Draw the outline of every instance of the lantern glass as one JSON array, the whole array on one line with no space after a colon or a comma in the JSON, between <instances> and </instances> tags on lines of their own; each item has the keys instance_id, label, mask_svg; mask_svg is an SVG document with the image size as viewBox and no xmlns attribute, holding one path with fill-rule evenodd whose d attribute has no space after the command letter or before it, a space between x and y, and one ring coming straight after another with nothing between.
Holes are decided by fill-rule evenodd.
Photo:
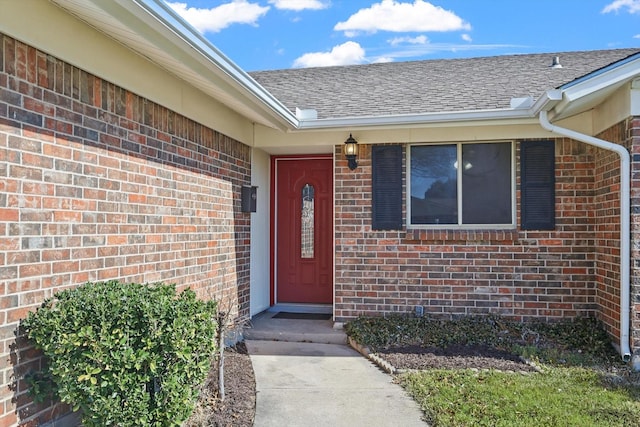
<instances>
[{"instance_id":1,"label":"lantern glass","mask_svg":"<svg viewBox=\"0 0 640 427\"><path fill-rule=\"evenodd\" d=\"M357 155L357 143L355 142L347 142L349 143L345 143L344 150L344 154L347 155Z\"/></svg>"}]
</instances>

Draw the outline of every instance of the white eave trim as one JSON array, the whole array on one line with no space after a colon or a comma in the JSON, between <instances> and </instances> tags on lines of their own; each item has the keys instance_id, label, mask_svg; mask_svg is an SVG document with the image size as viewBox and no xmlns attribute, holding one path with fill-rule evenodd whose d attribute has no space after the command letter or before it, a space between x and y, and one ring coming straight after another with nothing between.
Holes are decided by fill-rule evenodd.
<instances>
[{"instance_id":1,"label":"white eave trim","mask_svg":"<svg viewBox=\"0 0 640 427\"><path fill-rule=\"evenodd\" d=\"M622 60L561 86L561 89L565 95L565 99L569 102L615 84L631 79L637 76L640 62L640 52Z\"/></svg>"},{"instance_id":2,"label":"white eave trim","mask_svg":"<svg viewBox=\"0 0 640 427\"><path fill-rule=\"evenodd\" d=\"M530 122L532 118L537 124L537 116L543 107L549 108L563 99L562 90L554 89L546 92L536 100L533 104L523 108L511 108L479 110L472 110L453 112L443 112L419 114L376 116L366 116L335 119L324 119L300 120L297 130L350 128L354 129L360 127L388 127L412 125L445 123L449 124L457 122L462 123L484 121L493 123L501 120Z\"/></svg>"},{"instance_id":3,"label":"white eave trim","mask_svg":"<svg viewBox=\"0 0 640 427\"><path fill-rule=\"evenodd\" d=\"M215 65L242 88L250 92L266 106L291 126L296 126L298 122L294 114L289 111L285 106L244 71L203 37L196 29L187 23L172 9L162 0L134 0L140 7L153 16L162 24L183 40L188 45Z\"/></svg>"},{"instance_id":4,"label":"white eave trim","mask_svg":"<svg viewBox=\"0 0 640 427\"><path fill-rule=\"evenodd\" d=\"M296 130L344 128L371 127L387 127L411 125L444 123L461 122L493 121L498 120L522 120L535 118L535 114L531 108L525 109L505 109L431 113L423 114L392 115L384 116L368 116L332 119L301 120Z\"/></svg>"},{"instance_id":5,"label":"white eave trim","mask_svg":"<svg viewBox=\"0 0 640 427\"><path fill-rule=\"evenodd\" d=\"M554 110L556 116L568 108L570 104L580 99L587 99L592 96L601 91L614 89L638 76L640 68L640 53L638 53L566 84L560 87L563 97L562 101L558 103Z\"/></svg>"}]
</instances>

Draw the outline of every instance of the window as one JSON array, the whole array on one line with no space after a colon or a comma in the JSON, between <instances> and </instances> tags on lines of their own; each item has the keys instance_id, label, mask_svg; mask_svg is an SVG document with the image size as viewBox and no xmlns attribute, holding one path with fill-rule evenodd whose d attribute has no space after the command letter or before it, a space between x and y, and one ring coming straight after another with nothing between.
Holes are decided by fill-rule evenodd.
<instances>
[{"instance_id":1,"label":"window","mask_svg":"<svg viewBox=\"0 0 640 427\"><path fill-rule=\"evenodd\" d=\"M315 190L313 186L307 183L302 190L301 225L301 258L305 258L310 259L314 258L314 241L315 219Z\"/></svg>"},{"instance_id":2,"label":"window","mask_svg":"<svg viewBox=\"0 0 640 427\"><path fill-rule=\"evenodd\" d=\"M497 143L464 143L437 145L416 145L410 147L410 167L408 208L411 225L475 227L492 226L515 226L514 199L513 145L510 141Z\"/></svg>"}]
</instances>

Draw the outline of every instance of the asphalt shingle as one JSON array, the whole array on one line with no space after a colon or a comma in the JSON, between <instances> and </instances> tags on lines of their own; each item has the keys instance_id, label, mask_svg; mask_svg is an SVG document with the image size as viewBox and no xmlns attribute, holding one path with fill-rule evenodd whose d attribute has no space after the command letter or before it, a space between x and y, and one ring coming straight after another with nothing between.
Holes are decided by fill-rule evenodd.
<instances>
[{"instance_id":1,"label":"asphalt shingle","mask_svg":"<svg viewBox=\"0 0 640 427\"><path fill-rule=\"evenodd\" d=\"M640 52L640 48L628 49L513 55L459 59L447 59L332 67L324 67L251 72L251 76L295 113L296 107L303 109L316 109L320 119L408 114L415 114L509 108L511 98L531 96L536 99L549 89L556 88L595 71ZM555 56L559 57L562 68L551 68Z\"/></svg>"}]
</instances>

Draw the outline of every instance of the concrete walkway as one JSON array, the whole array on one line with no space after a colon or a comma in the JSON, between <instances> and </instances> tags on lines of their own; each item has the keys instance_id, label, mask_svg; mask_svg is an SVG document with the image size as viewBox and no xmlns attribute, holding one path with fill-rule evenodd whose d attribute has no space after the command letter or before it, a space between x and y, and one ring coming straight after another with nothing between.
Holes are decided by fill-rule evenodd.
<instances>
[{"instance_id":1,"label":"concrete walkway","mask_svg":"<svg viewBox=\"0 0 640 427\"><path fill-rule=\"evenodd\" d=\"M344 334L340 331L331 331L331 321L273 319L267 316L253 321L253 330L245 330L245 339L255 373L257 394L256 413L254 427L293 427L322 426L343 427L427 426L421 419L422 413L415 402L397 385L392 382L392 377L383 372L368 360L345 344L307 342L314 339L314 330L323 341L327 334L334 336L341 335L344 343ZM266 330L272 328L276 320L280 325L277 331L279 341L265 340ZM297 342L301 328L307 331L304 335L306 342ZM297 331L288 336L287 330Z\"/></svg>"}]
</instances>

